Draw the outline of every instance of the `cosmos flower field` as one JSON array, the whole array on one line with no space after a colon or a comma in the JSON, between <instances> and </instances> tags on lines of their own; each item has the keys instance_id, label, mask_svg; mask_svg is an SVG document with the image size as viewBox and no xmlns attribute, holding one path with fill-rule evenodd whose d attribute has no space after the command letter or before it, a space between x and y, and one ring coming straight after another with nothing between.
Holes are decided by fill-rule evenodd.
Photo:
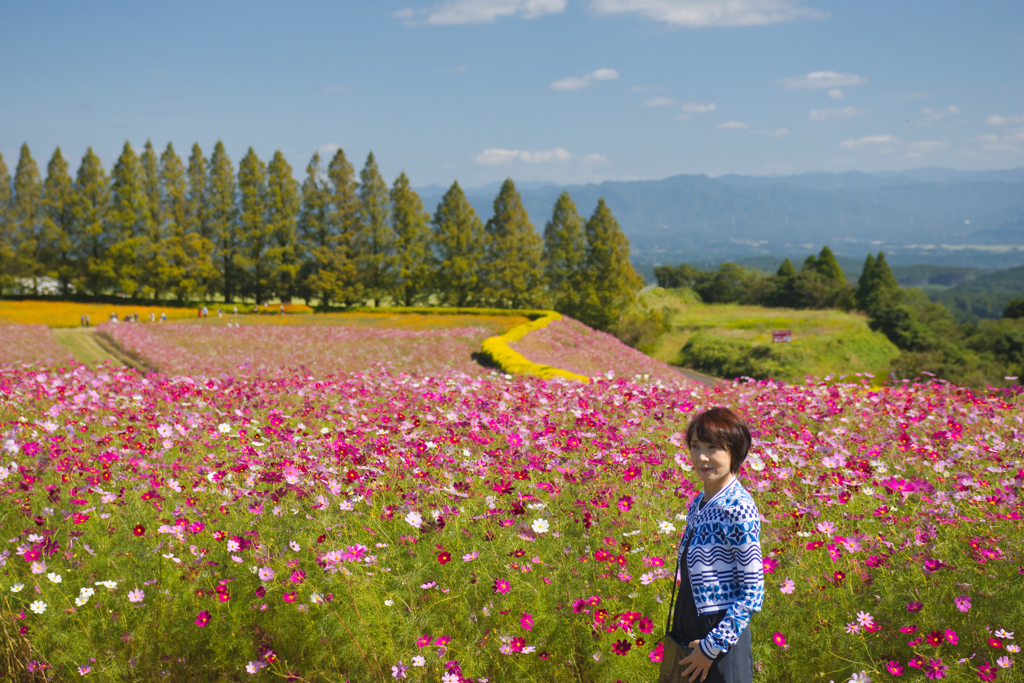
<instances>
[{"instance_id":1,"label":"cosmos flower field","mask_svg":"<svg viewBox=\"0 0 1024 683\"><path fill-rule=\"evenodd\" d=\"M656 681L675 552L686 521L681 514L700 486L686 462L681 435L693 414L712 405L728 405L750 420L756 443L740 477L761 509L766 598L752 625L756 681L1017 680L1018 641L1024 638L1024 536L1021 519L1023 405L1019 390L973 392L943 383L878 387L858 376L801 385L739 380L712 388L661 379L606 376L589 384L510 377L494 372L303 374L141 374L121 368L9 363L0 366L2 437L0 591L1 672L32 678L112 680L485 681Z\"/></svg>"}]
</instances>

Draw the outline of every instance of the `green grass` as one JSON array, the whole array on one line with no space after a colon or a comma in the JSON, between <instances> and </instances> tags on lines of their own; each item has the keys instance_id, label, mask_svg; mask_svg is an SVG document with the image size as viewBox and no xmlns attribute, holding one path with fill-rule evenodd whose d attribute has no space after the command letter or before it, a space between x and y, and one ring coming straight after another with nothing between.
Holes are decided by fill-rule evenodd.
<instances>
[{"instance_id":1,"label":"green grass","mask_svg":"<svg viewBox=\"0 0 1024 683\"><path fill-rule=\"evenodd\" d=\"M889 363L900 353L882 334L870 331L866 316L834 310L799 310L730 304L704 305L692 291L684 289L670 290L655 288L641 295L644 303L663 314L669 329L659 340L652 352L653 356L664 361L721 377L744 375L760 378L770 377L801 383L806 375L822 376L858 372L871 372L881 381L889 371ZM791 329L793 341L789 343L772 343L772 330Z\"/></svg>"}]
</instances>

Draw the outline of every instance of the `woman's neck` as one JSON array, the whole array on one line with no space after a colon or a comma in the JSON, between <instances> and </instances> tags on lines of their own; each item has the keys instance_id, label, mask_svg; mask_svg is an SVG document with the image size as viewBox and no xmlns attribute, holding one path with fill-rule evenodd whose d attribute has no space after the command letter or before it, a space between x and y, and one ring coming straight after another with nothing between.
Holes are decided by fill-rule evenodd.
<instances>
[{"instance_id":1,"label":"woman's neck","mask_svg":"<svg viewBox=\"0 0 1024 683\"><path fill-rule=\"evenodd\" d=\"M704 495L703 499L705 503L711 500L716 495L733 481L734 475L730 472L727 476L715 482L705 483L703 491Z\"/></svg>"}]
</instances>

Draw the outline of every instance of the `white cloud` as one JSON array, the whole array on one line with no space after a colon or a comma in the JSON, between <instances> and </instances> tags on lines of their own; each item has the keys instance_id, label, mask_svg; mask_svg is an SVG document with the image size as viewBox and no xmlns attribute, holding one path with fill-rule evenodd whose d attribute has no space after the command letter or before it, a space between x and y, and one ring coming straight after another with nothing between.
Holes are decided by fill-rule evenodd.
<instances>
[{"instance_id":1,"label":"white cloud","mask_svg":"<svg viewBox=\"0 0 1024 683\"><path fill-rule=\"evenodd\" d=\"M850 107L845 107L841 108L813 110L810 113L809 120L814 121L823 121L831 119L839 119L866 115L869 110Z\"/></svg>"},{"instance_id":2,"label":"white cloud","mask_svg":"<svg viewBox=\"0 0 1024 683\"><path fill-rule=\"evenodd\" d=\"M779 128L781 129L767 130L754 130L750 131L751 134L760 135L765 135L770 137L779 138L787 137L790 133L789 129L785 128Z\"/></svg>"},{"instance_id":3,"label":"white cloud","mask_svg":"<svg viewBox=\"0 0 1024 683\"><path fill-rule=\"evenodd\" d=\"M705 104L701 103L694 103L686 103L682 105L682 111L689 113L705 113L715 111L717 107L716 103L709 103Z\"/></svg>"},{"instance_id":4,"label":"white cloud","mask_svg":"<svg viewBox=\"0 0 1024 683\"><path fill-rule=\"evenodd\" d=\"M747 128L748 124L736 121L730 121L717 124L717 127L721 129L740 129Z\"/></svg>"},{"instance_id":5,"label":"white cloud","mask_svg":"<svg viewBox=\"0 0 1024 683\"><path fill-rule=\"evenodd\" d=\"M806 75L783 79L779 81L786 89L822 89L827 88L834 89L843 86L863 85L868 82L868 78L855 75L839 73L832 71L817 71Z\"/></svg>"},{"instance_id":6,"label":"white cloud","mask_svg":"<svg viewBox=\"0 0 1024 683\"><path fill-rule=\"evenodd\" d=\"M534 19L548 14L565 12L567 0L449 0L445 2L440 2L427 9L417 11L411 8L403 8L392 13L392 17L403 20L408 24L423 23L435 25L490 23L499 18L518 15L525 19Z\"/></svg>"},{"instance_id":7,"label":"white cloud","mask_svg":"<svg viewBox=\"0 0 1024 683\"><path fill-rule=\"evenodd\" d=\"M835 88L830 90L829 90L827 94L831 98L835 100L844 99L845 95L841 88Z\"/></svg>"},{"instance_id":8,"label":"white cloud","mask_svg":"<svg viewBox=\"0 0 1024 683\"><path fill-rule=\"evenodd\" d=\"M601 155L596 153L592 153L585 156L582 160L583 164L588 164L607 163L608 159Z\"/></svg>"},{"instance_id":9,"label":"white cloud","mask_svg":"<svg viewBox=\"0 0 1024 683\"><path fill-rule=\"evenodd\" d=\"M896 139L891 135L875 135L873 136L868 136L857 139L846 140L839 143L839 146L847 148L853 148L871 144L880 144L894 141Z\"/></svg>"},{"instance_id":10,"label":"white cloud","mask_svg":"<svg viewBox=\"0 0 1024 683\"><path fill-rule=\"evenodd\" d=\"M828 13L816 9L800 7L794 0L591 0L590 7L596 13L602 15L636 13L651 19L672 25L693 28L712 26L724 27L762 25L827 17Z\"/></svg>"},{"instance_id":11,"label":"white cloud","mask_svg":"<svg viewBox=\"0 0 1024 683\"><path fill-rule=\"evenodd\" d=\"M600 68L582 77L572 77L554 81L548 86L554 90L576 90L587 87L596 81L600 81L615 80L619 78L619 74L616 70L607 68Z\"/></svg>"},{"instance_id":12,"label":"white cloud","mask_svg":"<svg viewBox=\"0 0 1024 683\"><path fill-rule=\"evenodd\" d=\"M985 122L990 125L995 125L1000 126L1014 124L1024 124L1024 116L1009 116L991 115L985 119Z\"/></svg>"},{"instance_id":13,"label":"white cloud","mask_svg":"<svg viewBox=\"0 0 1024 683\"><path fill-rule=\"evenodd\" d=\"M632 92L636 93L655 92L659 92L665 89L661 86L651 86L639 85L631 88Z\"/></svg>"},{"instance_id":14,"label":"white cloud","mask_svg":"<svg viewBox=\"0 0 1024 683\"><path fill-rule=\"evenodd\" d=\"M535 151L511 150L497 148L485 149L474 158L478 164L490 165L510 163L515 161L534 164L547 163L564 163L572 160L572 154L563 148L558 147L548 150Z\"/></svg>"},{"instance_id":15,"label":"white cloud","mask_svg":"<svg viewBox=\"0 0 1024 683\"><path fill-rule=\"evenodd\" d=\"M645 106L654 107L659 107L668 106L673 104L676 102L672 98L664 97L659 96L648 99L644 102Z\"/></svg>"},{"instance_id":16,"label":"white cloud","mask_svg":"<svg viewBox=\"0 0 1024 683\"><path fill-rule=\"evenodd\" d=\"M921 141L910 143L907 147L914 152L919 153L926 153L939 148L947 147L949 143L942 141L929 141Z\"/></svg>"},{"instance_id":17,"label":"white cloud","mask_svg":"<svg viewBox=\"0 0 1024 683\"><path fill-rule=\"evenodd\" d=\"M939 121L943 119L950 114L955 114L959 112L959 108L953 105L952 105L945 109L934 109L928 108L922 109L922 113L925 117L921 124L925 125Z\"/></svg>"}]
</instances>

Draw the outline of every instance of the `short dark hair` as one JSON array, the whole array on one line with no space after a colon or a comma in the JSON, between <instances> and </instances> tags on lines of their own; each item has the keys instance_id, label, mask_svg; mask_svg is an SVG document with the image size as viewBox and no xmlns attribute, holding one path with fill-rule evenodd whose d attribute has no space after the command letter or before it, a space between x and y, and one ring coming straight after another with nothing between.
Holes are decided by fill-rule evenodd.
<instances>
[{"instance_id":1,"label":"short dark hair","mask_svg":"<svg viewBox=\"0 0 1024 683\"><path fill-rule=\"evenodd\" d=\"M686 430L686 443L688 449L694 438L730 452L730 471L735 475L747 456L751 443L751 436L747 423L727 407L714 407L703 412L693 418Z\"/></svg>"}]
</instances>

